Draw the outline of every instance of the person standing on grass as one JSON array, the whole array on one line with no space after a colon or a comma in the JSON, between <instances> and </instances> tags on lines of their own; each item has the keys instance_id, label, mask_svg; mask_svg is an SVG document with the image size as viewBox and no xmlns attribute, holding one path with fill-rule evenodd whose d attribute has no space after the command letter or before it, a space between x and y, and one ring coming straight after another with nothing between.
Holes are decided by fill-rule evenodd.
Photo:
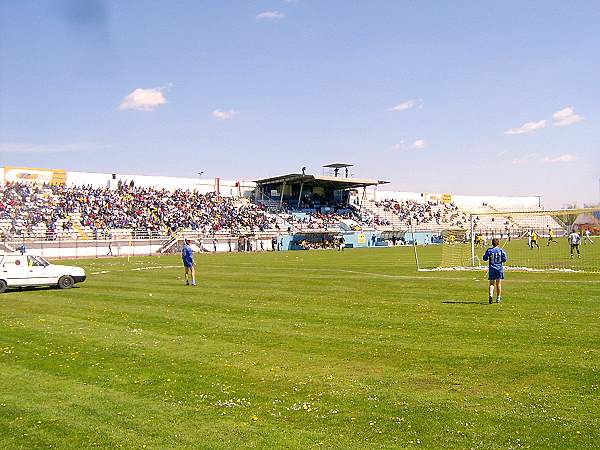
<instances>
[{"instance_id":1,"label":"person standing on grass","mask_svg":"<svg viewBox=\"0 0 600 450\"><path fill-rule=\"evenodd\" d=\"M192 286L196 286L195 271L195 265L193 259L193 251L190 245L189 240L185 239L184 244L182 251L182 258L184 267L185 277L185 284L188 285L190 284L189 277L191 277L191 282Z\"/></svg>"},{"instance_id":2,"label":"person standing on grass","mask_svg":"<svg viewBox=\"0 0 600 450\"><path fill-rule=\"evenodd\" d=\"M568 240L570 244L570 257L573 258L574 256L574 251L576 251L579 259L580 258L581 258L579 246L581 241L581 236L574 229L570 234L568 238Z\"/></svg>"},{"instance_id":3,"label":"person standing on grass","mask_svg":"<svg viewBox=\"0 0 600 450\"><path fill-rule=\"evenodd\" d=\"M489 261L488 273L489 285L489 304L493 304L494 288L496 292L496 303L501 303L502 287L502 279L504 279L504 269L503 265L507 260L507 254L503 249L498 247L499 243L499 238L492 238L492 247L487 249L483 257L483 261Z\"/></svg>"},{"instance_id":4,"label":"person standing on grass","mask_svg":"<svg viewBox=\"0 0 600 450\"><path fill-rule=\"evenodd\" d=\"M593 240L591 238L590 233L591 235L589 228L585 230L584 234L584 238L583 243L585 244L588 242L592 244L594 244Z\"/></svg>"},{"instance_id":5,"label":"person standing on grass","mask_svg":"<svg viewBox=\"0 0 600 450\"><path fill-rule=\"evenodd\" d=\"M549 226L548 228L548 233L549 237L548 239L547 246L550 246L550 243L558 244L558 241L554 238L555 236L553 229L552 230Z\"/></svg>"},{"instance_id":6,"label":"person standing on grass","mask_svg":"<svg viewBox=\"0 0 600 450\"><path fill-rule=\"evenodd\" d=\"M531 234L531 245L530 247L532 250L535 245L538 248L536 249L540 249L540 248L537 242L538 236L538 234L533 230Z\"/></svg>"}]
</instances>

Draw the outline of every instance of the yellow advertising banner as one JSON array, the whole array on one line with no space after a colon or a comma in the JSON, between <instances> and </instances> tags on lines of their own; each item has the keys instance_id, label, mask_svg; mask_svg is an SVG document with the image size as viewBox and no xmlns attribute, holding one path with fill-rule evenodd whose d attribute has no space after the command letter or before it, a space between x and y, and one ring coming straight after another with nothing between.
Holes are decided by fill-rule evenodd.
<instances>
[{"instance_id":1,"label":"yellow advertising banner","mask_svg":"<svg viewBox=\"0 0 600 450\"><path fill-rule=\"evenodd\" d=\"M357 243L360 244L364 244L366 243L366 239L365 234L361 233L357 235Z\"/></svg>"},{"instance_id":2,"label":"yellow advertising banner","mask_svg":"<svg viewBox=\"0 0 600 450\"><path fill-rule=\"evenodd\" d=\"M450 194L442 194L442 202L447 203L452 203L452 195Z\"/></svg>"},{"instance_id":3,"label":"yellow advertising banner","mask_svg":"<svg viewBox=\"0 0 600 450\"><path fill-rule=\"evenodd\" d=\"M32 168L14 167L4 166L4 182L14 182L32 184L65 185L66 183L67 174L65 170L59 169L42 169Z\"/></svg>"}]
</instances>

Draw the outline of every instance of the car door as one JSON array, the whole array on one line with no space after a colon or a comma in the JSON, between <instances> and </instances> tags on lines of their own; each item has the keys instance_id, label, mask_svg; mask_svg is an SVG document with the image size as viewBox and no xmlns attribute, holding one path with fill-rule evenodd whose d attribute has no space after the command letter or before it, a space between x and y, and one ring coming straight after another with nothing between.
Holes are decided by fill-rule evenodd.
<instances>
[{"instance_id":1,"label":"car door","mask_svg":"<svg viewBox=\"0 0 600 450\"><path fill-rule=\"evenodd\" d=\"M36 285L55 284L57 281L51 266L46 263L42 260L37 257L32 255L27 255L28 275L28 285Z\"/></svg>"},{"instance_id":2,"label":"car door","mask_svg":"<svg viewBox=\"0 0 600 450\"><path fill-rule=\"evenodd\" d=\"M8 286L28 286L28 276L27 257L20 255L6 255L4 258L1 270L2 270L2 278L6 280Z\"/></svg>"}]
</instances>

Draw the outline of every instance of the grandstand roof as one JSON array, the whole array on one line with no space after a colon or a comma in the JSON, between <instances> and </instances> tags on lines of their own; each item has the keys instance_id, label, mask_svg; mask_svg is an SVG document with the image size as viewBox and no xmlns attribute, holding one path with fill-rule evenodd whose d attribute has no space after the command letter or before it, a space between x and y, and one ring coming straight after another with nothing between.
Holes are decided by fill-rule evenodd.
<instances>
[{"instance_id":1,"label":"grandstand roof","mask_svg":"<svg viewBox=\"0 0 600 450\"><path fill-rule=\"evenodd\" d=\"M332 163L322 166L325 168L340 168L353 167L353 165L352 164L342 163Z\"/></svg>"},{"instance_id":2,"label":"grandstand roof","mask_svg":"<svg viewBox=\"0 0 600 450\"><path fill-rule=\"evenodd\" d=\"M348 189L361 187L373 186L390 182L373 179L349 178L342 177L294 174L288 174L274 177L257 180L255 180L256 185L292 184L299 184L303 183L306 186L326 186L338 189Z\"/></svg>"}]
</instances>

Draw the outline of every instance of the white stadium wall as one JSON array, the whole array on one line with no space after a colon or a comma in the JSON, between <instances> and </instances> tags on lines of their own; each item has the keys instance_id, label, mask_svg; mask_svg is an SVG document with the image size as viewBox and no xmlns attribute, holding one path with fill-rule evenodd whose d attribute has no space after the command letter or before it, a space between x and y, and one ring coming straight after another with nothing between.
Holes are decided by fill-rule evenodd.
<instances>
[{"instance_id":1,"label":"white stadium wall","mask_svg":"<svg viewBox=\"0 0 600 450\"><path fill-rule=\"evenodd\" d=\"M373 194L374 194L374 200L379 201L387 199L390 200L403 201L407 201L424 202L425 198L423 193L410 192L390 191L385 191L375 190Z\"/></svg>"},{"instance_id":2,"label":"white stadium wall","mask_svg":"<svg viewBox=\"0 0 600 450\"><path fill-rule=\"evenodd\" d=\"M99 240L34 241L27 242L27 253L53 259L85 258L102 257L112 254L112 256L144 256L158 253L165 242L164 239L124 239L107 240L101 239ZM237 238L219 238L216 244L216 252L238 252ZM251 243L254 250L262 250L267 251L272 249L271 236L263 236L252 239ZM215 249L212 239L200 239L199 244L196 239L192 245L195 252L212 253Z\"/></svg>"},{"instance_id":3,"label":"white stadium wall","mask_svg":"<svg viewBox=\"0 0 600 450\"><path fill-rule=\"evenodd\" d=\"M8 181L17 181L31 183L49 182L57 177L57 175L62 175L61 181L69 185L90 185L97 188L116 187L119 181L130 183L132 179L136 186L170 190L181 189L197 190L202 193L214 192L218 189L222 196L236 196L240 194L247 198L255 187L255 183L248 181L223 180L218 178L210 179L190 178L125 174L116 174L113 180L113 174L70 171L51 169L39 169L15 167L9 167L7 173L4 167L0 167L0 185Z\"/></svg>"},{"instance_id":4,"label":"white stadium wall","mask_svg":"<svg viewBox=\"0 0 600 450\"><path fill-rule=\"evenodd\" d=\"M101 187L114 186L120 181L127 183L133 181L135 186L146 187L150 187L169 190L182 189L197 190L202 193L214 192L218 188L221 195L226 196L238 196L238 188L236 185L237 181L217 179L182 178L180 177L158 176L139 175L127 174L116 174L114 181L111 174L99 173L77 172L68 171L67 174L67 185L91 185L95 187ZM239 181L241 196L248 196L255 186L255 183L247 181Z\"/></svg>"},{"instance_id":5,"label":"white stadium wall","mask_svg":"<svg viewBox=\"0 0 600 450\"><path fill-rule=\"evenodd\" d=\"M445 197L452 200L450 201L461 208L474 207L489 205L502 208L514 207L535 208L540 206L540 196L489 196L458 195L435 193L426 193L404 192L375 190L373 193L373 199L379 201L387 199L399 201L408 201L425 202L431 200L440 200Z\"/></svg>"},{"instance_id":6,"label":"white stadium wall","mask_svg":"<svg viewBox=\"0 0 600 450\"><path fill-rule=\"evenodd\" d=\"M452 199L455 204L460 207L472 207L486 205L490 205L503 208L512 207L536 208L541 206L541 201L539 196L477 196L453 195Z\"/></svg>"}]
</instances>

